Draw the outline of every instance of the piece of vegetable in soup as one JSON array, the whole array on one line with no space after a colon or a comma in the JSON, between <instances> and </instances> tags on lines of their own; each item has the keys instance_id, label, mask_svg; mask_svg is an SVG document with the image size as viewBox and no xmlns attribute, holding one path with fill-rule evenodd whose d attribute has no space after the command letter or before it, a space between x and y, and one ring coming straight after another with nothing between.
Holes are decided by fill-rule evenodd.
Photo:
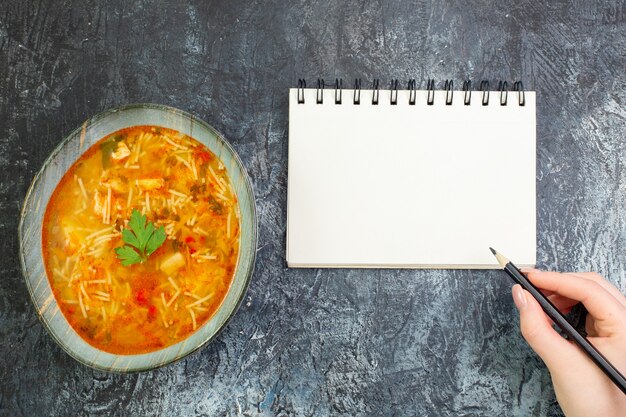
<instances>
[{"instance_id":1,"label":"piece of vegetable in soup","mask_svg":"<svg viewBox=\"0 0 626 417\"><path fill-rule=\"evenodd\" d=\"M92 146L66 173L51 196L44 218L42 240L45 267L57 304L72 327L93 347L115 354L139 354L163 348L183 340L206 322L218 309L230 287L238 260L240 227L239 206L224 165L207 147L190 137L173 130L151 126L137 126L113 133Z\"/></svg>"}]
</instances>

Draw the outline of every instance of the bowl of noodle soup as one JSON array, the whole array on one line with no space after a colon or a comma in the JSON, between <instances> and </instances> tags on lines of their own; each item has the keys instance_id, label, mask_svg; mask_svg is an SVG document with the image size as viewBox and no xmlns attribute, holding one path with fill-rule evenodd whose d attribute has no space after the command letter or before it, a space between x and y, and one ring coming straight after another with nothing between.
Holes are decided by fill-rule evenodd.
<instances>
[{"instance_id":1,"label":"bowl of noodle soup","mask_svg":"<svg viewBox=\"0 0 626 417\"><path fill-rule=\"evenodd\" d=\"M42 322L55 341L76 360L93 368L115 372L131 372L152 369L179 360L212 340L227 324L238 308L245 294L253 272L257 240L256 210L251 182L239 157L220 133L204 122L180 110L160 105L138 104L107 111L90 119L64 139L46 160L30 186L23 205L19 228L20 261L31 299Z\"/></svg>"}]
</instances>

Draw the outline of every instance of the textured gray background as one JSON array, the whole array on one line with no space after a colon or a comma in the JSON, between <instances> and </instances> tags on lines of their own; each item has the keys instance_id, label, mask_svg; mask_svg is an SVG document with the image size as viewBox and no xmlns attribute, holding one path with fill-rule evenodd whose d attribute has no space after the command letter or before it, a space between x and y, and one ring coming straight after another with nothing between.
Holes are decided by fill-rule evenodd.
<instances>
[{"instance_id":1,"label":"textured gray background","mask_svg":"<svg viewBox=\"0 0 626 417\"><path fill-rule=\"evenodd\" d=\"M237 0L231 1L105 2L2 0L0 11L0 415L238 415L561 416L545 368L520 337L508 279L498 271L289 270L284 263L287 165L287 91L299 77L335 79L417 79L423 89L427 78L443 79L523 79L527 87L538 91L538 260L541 267L563 270L597 270L626 289L626 172L625 99L626 3L622 1L377 1L330 2ZM199 116L224 133L242 157L256 188L261 230L256 271L245 303L226 330L209 346L178 363L156 371L124 376L94 371L78 364L56 346L38 321L19 270L16 232L20 206L32 178L56 143L84 120L102 110L132 102L156 102L178 107Z\"/></svg>"}]
</instances>

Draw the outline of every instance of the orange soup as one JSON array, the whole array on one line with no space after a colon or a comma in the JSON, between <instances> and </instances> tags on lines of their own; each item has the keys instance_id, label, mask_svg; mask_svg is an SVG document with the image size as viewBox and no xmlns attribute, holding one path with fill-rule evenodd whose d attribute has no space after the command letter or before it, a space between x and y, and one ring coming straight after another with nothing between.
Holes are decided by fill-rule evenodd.
<instances>
[{"instance_id":1,"label":"orange soup","mask_svg":"<svg viewBox=\"0 0 626 417\"><path fill-rule=\"evenodd\" d=\"M118 131L104 138L90 148L66 173L52 195L44 217L42 238L44 262L49 280L59 307L73 328L93 347L115 354L135 354L153 351L181 341L205 323L220 306L231 284L238 259L240 226L238 204L224 165L210 150L194 139L176 131L152 126L141 126Z\"/></svg>"}]
</instances>

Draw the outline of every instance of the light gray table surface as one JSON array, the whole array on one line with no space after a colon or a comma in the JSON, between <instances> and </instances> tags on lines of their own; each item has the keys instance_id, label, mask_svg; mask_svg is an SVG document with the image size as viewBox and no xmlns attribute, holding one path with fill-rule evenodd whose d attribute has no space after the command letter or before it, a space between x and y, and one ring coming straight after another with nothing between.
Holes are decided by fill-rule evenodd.
<instances>
[{"instance_id":1,"label":"light gray table surface","mask_svg":"<svg viewBox=\"0 0 626 417\"><path fill-rule=\"evenodd\" d=\"M299 79L342 78L347 86L358 76L365 82L416 79L421 89L431 77L441 89L444 79L523 80L526 88L537 91L537 199L538 265L546 269L598 271L626 290L626 171L625 98L626 6L623 1L350 1L340 2L274 1L3 1L0 11L0 415L15 416L79 415L350 416L561 416L546 369L519 334L517 313L509 295L511 284L502 272L458 270L296 270L285 267L285 238L288 128L288 91ZM65 354L44 330L29 299L18 262L17 228L19 211L29 183L50 152L66 134L100 111L132 102L158 102L191 112L222 131L245 162L255 187L260 233L256 269L244 304L225 331L212 344L180 362L155 371L129 375L107 374L84 367Z\"/></svg>"}]
</instances>

